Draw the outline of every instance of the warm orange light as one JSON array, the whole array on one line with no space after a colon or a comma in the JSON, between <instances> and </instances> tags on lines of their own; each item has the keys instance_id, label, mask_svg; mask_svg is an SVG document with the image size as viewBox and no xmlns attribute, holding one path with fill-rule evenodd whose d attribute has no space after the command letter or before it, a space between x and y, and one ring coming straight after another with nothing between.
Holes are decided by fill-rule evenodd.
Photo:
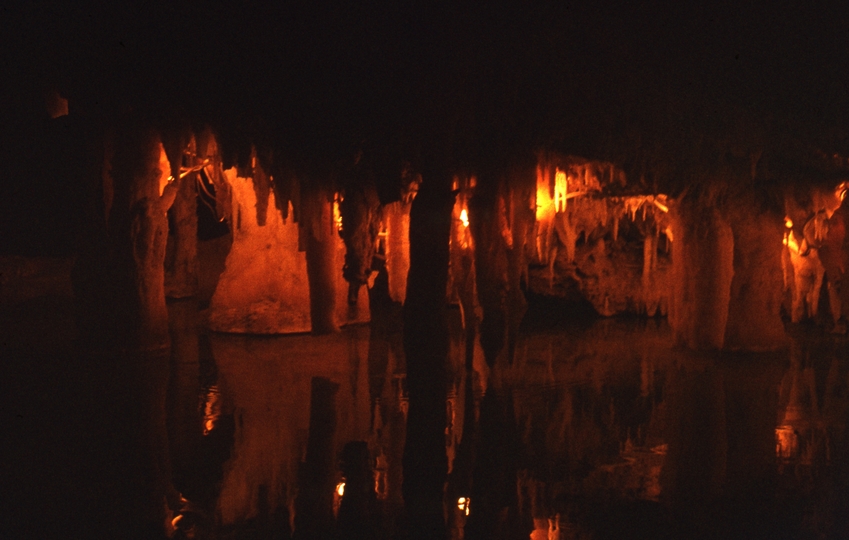
<instances>
[{"instance_id":1,"label":"warm orange light","mask_svg":"<svg viewBox=\"0 0 849 540\"><path fill-rule=\"evenodd\" d=\"M788 217L786 217L785 220L785 227L789 229L790 229L793 227L793 223L791 219Z\"/></svg>"},{"instance_id":2,"label":"warm orange light","mask_svg":"<svg viewBox=\"0 0 849 540\"><path fill-rule=\"evenodd\" d=\"M656 199L653 200L654 204L663 212L667 214L669 210L668 206L667 206Z\"/></svg>"},{"instance_id":3,"label":"warm orange light","mask_svg":"<svg viewBox=\"0 0 849 540\"><path fill-rule=\"evenodd\" d=\"M344 482L340 482L336 487L336 492L339 497L343 497L344 495L345 488L345 484Z\"/></svg>"},{"instance_id":4,"label":"warm orange light","mask_svg":"<svg viewBox=\"0 0 849 540\"><path fill-rule=\"evenodd\" d=\"M468 227L469 223L468 214L466 209L462 209L461 213L460 214L460 219L462 222L464 227Z\"/></svg>"},{"instance_id":5,"label":"warm orange light","mask_svg":"<svg viewBox=\"0 0 849 540\"><path fill-rule=\"evenodd\" d=\"M568 196L568 184L567 177L565 172L557 169L555 175L555 195L554 199L556 212L564 212L566 208L566 203Z\"/></svg>"},{"instance_id":6,"label":"warm orange light","mask_svg":"<svg viewBox=\"0 0 849 540\"><path fill-rule=\"evenodd\" d=\"M334 198L333 207L333 219L338 231L342 231L343 227L342 217L340 209L340 204L343 200L343 198L338 192Z\"/></svg>"},{"instance_id":7,"label":"warm orange light","mask_svg":"<svg viewBox=\"0 0 849 540\"><path fill-rule=\"evenodd\" d=\"M167 185L176 179L171 174L171 165L163 145L160 142L160 154L159 167L160 171L159 190L160 197L164 192L164 190Z\"/></svg>"},{"instance_id":8,"label":"warm orange light","mask_svg":"<svg viewBox=\"0 0 849 540\"><path fill-rule=\"evenodd\" d=\"M459 497L457 507L467 516L469 515L469 511L470 499L465 497Z\"/></svg>"},{"instance_id":9,"label":"warm orange light","mask_svg":"<svg viewBox=\"0 0 849 540\"><path fill-rule=\"evenodd\" d=\"M549 180L549 171L539 166L537 168L537 183L535 204L536 216L536 221L548 221L554 218L554 206L553 201L550 195Z\"/></svg>"},{"instance_id":10,"label":"warm orange light","mask_svg":"<svg viewBox=\"0 0 849 540\"><path fill-rule=\"evenodd\" d=\"M786 234L783 240L783 244L787 246L795 253L799 253L800 249L799 245L792 230L787 234Z\"/></svg>"},{"instance_id":11,"label":"warm orange light","mask_svg":"<svg viewBox=\"0 0 849 540\"><path fill-rule=\"evenodd\" d=\"M787 459L794 457L798 452L798 436L794 428L788 424L783 426L780 426L775 429L776 449L776 457Z\"/></svg>"}]
</instances>

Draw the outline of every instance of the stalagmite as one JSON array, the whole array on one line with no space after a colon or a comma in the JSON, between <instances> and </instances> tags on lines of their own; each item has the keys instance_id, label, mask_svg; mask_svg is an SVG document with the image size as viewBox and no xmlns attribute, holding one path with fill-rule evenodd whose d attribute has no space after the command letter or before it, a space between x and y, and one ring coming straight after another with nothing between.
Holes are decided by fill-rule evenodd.
<instances>
[{"instance_id":1,"label":"stalagmite","mask_svg":"<svg viewBox=\"0 0 849 540\"><path fill-rule=\"evenodd\" d=\"M269 212L265 226L259 226L255 215L256 197L252 179L237 176L235 169L225 171L227 182L232 189L233 205L232 227L233 245L227 258L225 271L221 276L210 306L209 325L215 331L264 334L306 332L311 331L309 286L305 254L298 250L298 224L290 218L285 222L279 212ZM272 202L275 194L269 193Z\"/></svg>"}]
</instances>

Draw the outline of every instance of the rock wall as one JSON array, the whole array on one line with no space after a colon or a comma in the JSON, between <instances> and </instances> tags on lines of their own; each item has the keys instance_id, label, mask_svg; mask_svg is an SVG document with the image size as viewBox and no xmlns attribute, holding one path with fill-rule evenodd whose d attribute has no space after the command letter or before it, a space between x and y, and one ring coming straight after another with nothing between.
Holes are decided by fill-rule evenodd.
<instances>
[{"instance_id":1,"label":"rock wall","mask_svg":"<svg viewBox=\"0 0 849 540\"><path fill-rule=\"evenodd\" d=\"M264 227L258 224L254 209L257 203L252 179L238 176L235 167L225 171L226 180L232 190L232 219L231 224L233 243L217 287L210 304L209 323L211 329L226 332L265 334L310 332L311 328L310 317L310 303L305 254L298 250L299 227L291 217L284 221L279 212L269 212Z\"/></svg>"}]
</instances>

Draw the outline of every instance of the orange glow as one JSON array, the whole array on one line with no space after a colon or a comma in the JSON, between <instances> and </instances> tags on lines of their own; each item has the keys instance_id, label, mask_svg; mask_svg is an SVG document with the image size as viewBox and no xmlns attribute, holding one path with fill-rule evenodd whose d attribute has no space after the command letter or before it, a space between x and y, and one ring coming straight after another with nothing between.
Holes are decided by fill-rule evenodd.
<instances>
[{"instance_id":1,"label":"orange glow","mask_svg":"<svg viewBox=\"0 0 849 540\"><path fill-rule=\"evenodd\" d=\"M340 208L340 204L343 200L343 197L338 193L334 196L333 209L333 216L334 222L338 231L342 231L343 227L343 223Z\"/></svg>"},{"instance_id":2,"label":"orange glow","mask_svg":"<svg viewBox=\"0 0 849 540\"><path fill-rule=\"evenodd\" d=\"M798 435L792 426L788 425L780 426L775 429L776 449L776 456L780 458L787 459L791 458L798 454Z\"/></svg>"},{"instance_id":3,"label":"orange glow","mask_svg":"<svg viewBox=\"0 0 849 540\"><path fill-rule=\"evenodd\" d=\"M220 391L217 385L212 385L208 390L204 406L204 412L203 435L208 435L215 427L221 415L221 396Z\"/></svg>"},{"instance_id":4,"label":"orange glow","mask_svg":"<svg viewBox=\"0 0 849 540\"><path fill-rule=\"evenodd\" d=\"M336 493L339 497L343 497L344 495L345 488L345 484L344 482L340 482L336 487Z\"/></svg>"},{"instance_id":5,"label":"orange glow","mask_svg":"<svg viewBox=\"0 0 849 540\"><path fill-rule=\"evenodd\" d=\"M555 213L564 212L566 208L566 202L568 198L568 180L565 172L557 169L555 175L555 194L554 198L555 206Z\"/></svg>"},{"instance_id":6,"label":"orange glow","mask_svg":"<svg viewBox=\"0 0 849 540\"><path fill-rule=\"evenodd\" d=\"M164 192L164 190L167 185L175 180L171 173L171 165L163 145L160 142L160 154L159 167L160 171L159 188L160 197Z\"/></svg>"},{"instance_id":7,"label":"orange glow","mask_svg":"<svg viewBox=\"0 0 849 540\"><path fill-rule=\"evenodd\" d=\"M838 185L835 191L840 201L845 200L846 195L849 190L849 182L843 182Z\"/></svg>"},{"instance_id":8,"label":"orange glow","mask_svg":"<svg viewBox=\"0 0 849 540\"><path fill-rule=\"evenodd\" d=\"M793 227L793 223L791 219L788 217L786 217L785 220L785 226L787 229L791 229Z\"/></svg>"},{"instance_id":9,"label":"orange glow","mask_svg":"<svg viewBox=\"0 0 849 540\"><path fill-rule=\"evenodd\" d=\"M800 248L792 230L787 234L786 234L783 240L783 244L792 250L793 252L798 253L800 252Z\"/></svg>"},{"instance_id":10,"label":"orange glow","mask_svg":"<svg viewBox=\"0 0 849 540\"><path fill-rule=\"evenodd\" d=\"M460 214L460 219L465 227L469 227L469 222L467 210L463 208Z\"/></svg>"},{"instance_id":11,"label":"orange glow","mask_svg":"<svg viewBox=\"0 0 849 540\"><path fill-rule=\"evenodd\" d=\"M465 497L459 497L457 506L459 510L463 511L466 516L470 515L469 514L470 499Z\"/></svg>"},{"instance_id":12,"label":"orange glow","mask_svg":"<svg viewBox=\"0 0 849 540\"><path fill-rule=\"evenodd\" d=\"M537 221L547 221L553 218L555 212L553 199L551 198L549 184L549 172L541 167L537 167L536 211L536 217Z\"/></svg>"}]
</instances>

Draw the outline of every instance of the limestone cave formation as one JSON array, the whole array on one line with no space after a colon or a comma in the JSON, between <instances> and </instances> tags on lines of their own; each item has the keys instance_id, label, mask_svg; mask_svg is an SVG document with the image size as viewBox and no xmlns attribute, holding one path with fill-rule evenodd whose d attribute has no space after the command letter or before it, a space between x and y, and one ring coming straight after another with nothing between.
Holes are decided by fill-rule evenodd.
<instances>
[{"instance_id":1,"label":"limestone cave formation","mask_svg":"<svg viewBox=\"0 0 849 540\"><path fill-rule=\"evenodd\" d=\"M0 537L19 530L40 538L511 538L776 537L838 537L847 530L847 347L849 230L849 46L842 18L810 7L780 14L772 7L688 8L453 4L333 5L263 1L254 3L17 7L6 9L2 131L4 171L0 242L0 349L9 391L4 479L14 500L0 519Z\"/></svg>"}]
</instances>

